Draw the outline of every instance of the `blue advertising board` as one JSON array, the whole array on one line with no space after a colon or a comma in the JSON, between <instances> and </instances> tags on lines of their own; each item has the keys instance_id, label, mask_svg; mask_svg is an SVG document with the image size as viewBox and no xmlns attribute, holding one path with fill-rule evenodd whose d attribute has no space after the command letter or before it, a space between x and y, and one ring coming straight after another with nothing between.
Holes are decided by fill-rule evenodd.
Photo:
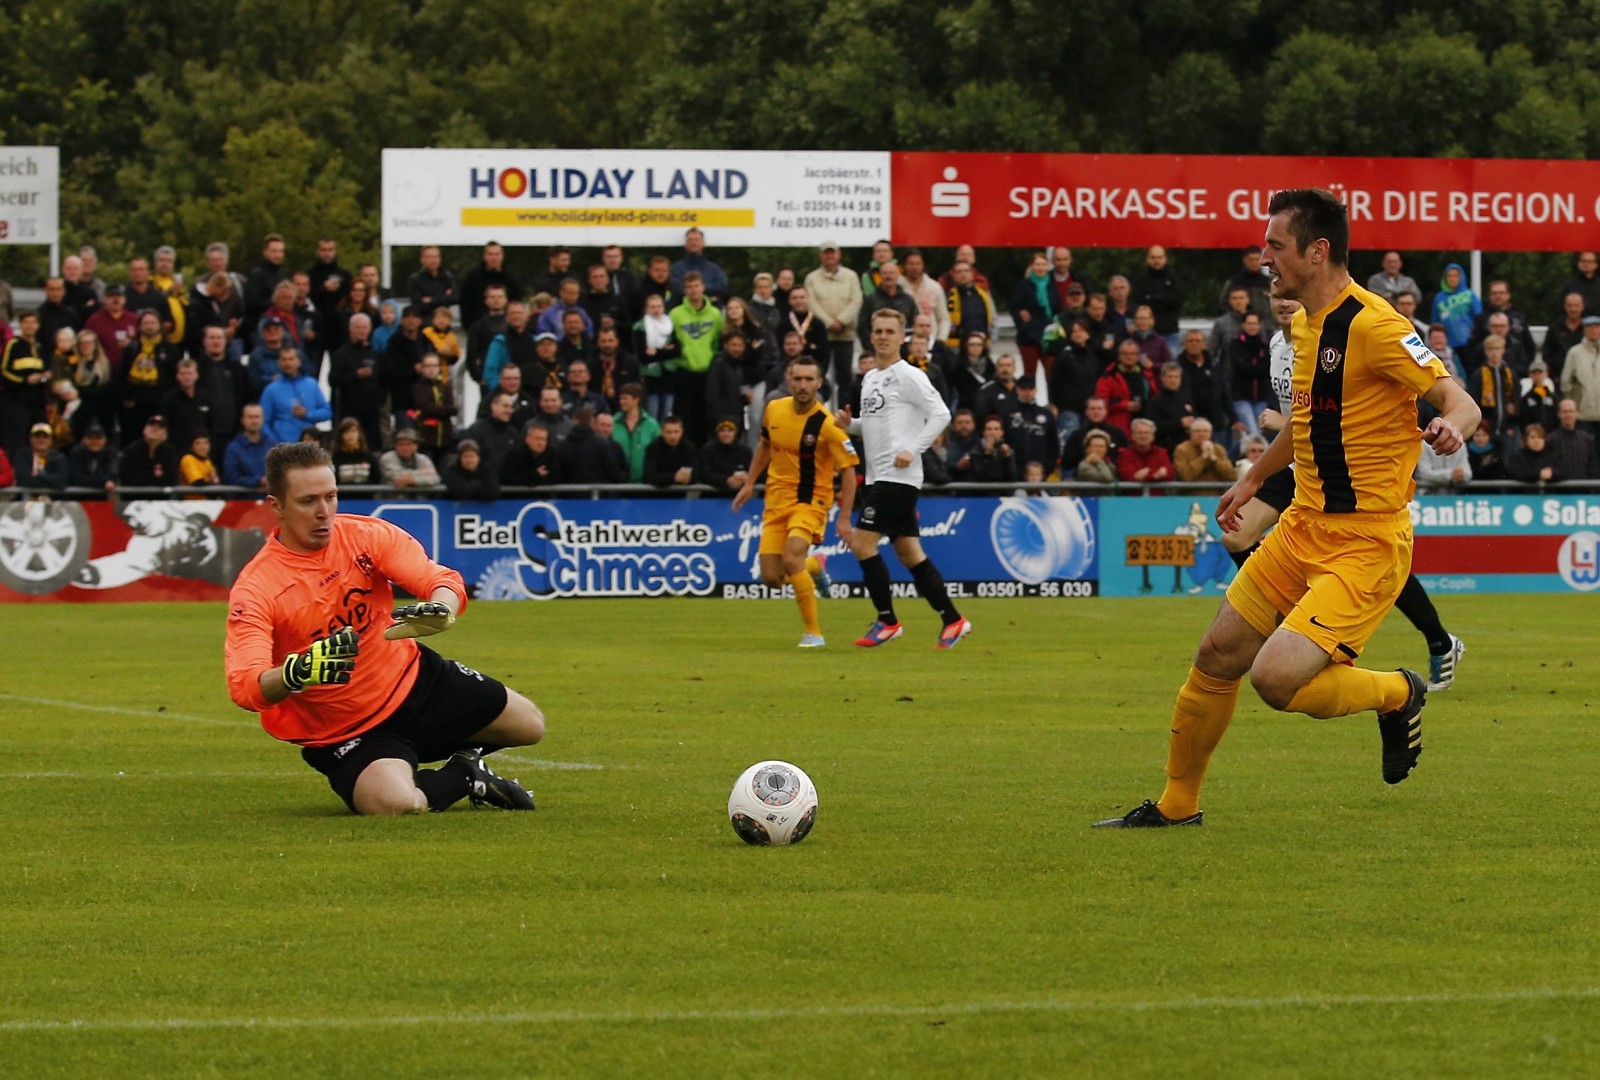
<instances>
[{"instance_id":1,"label":"blue advertising board","mask_svg":"<svg viewBox=\"0 0 1600 1080\"><path fill-rule=\"evenodd\" d=\"M734 515L727 500L642 499L472 502L343 500L345 512L369 514L391 522L415 536L432 558L461 572L474 596L491 599L663 596L763 598L782 594L761 584L759 570L760 502ZM922 545L939 566L954 596L1086 597L1097 594L1097 500L1016 496L1003 498L924 498L919 504ZM863 595L859 566L840 543L831 523L825 543L816 550L828 558L835 596ZM900 592L911 592L910 577L893 557L888 558Z\"/></svg>"},{"instance_id":2,"label":"blue advertising board","mask_svg":"<svg viewBox=\"0 0 1600 1080\"><path fill-rule=\"evenodd\" d=\"M1426 588L1435 593L1588 592L1600 589L1600 498L1593 496L1429 496L1419 496L1409 505L1415 533L1413 570ZM1100 557L1099 584L1101 596L1123 596L1222 593L1232 579L1235 569L1222 544L1222 532L1213 517L1217 496L1101 499L1097 516ZM1193 566L1128 565L1124 554L1130 538L1161 535L1190 537L1194 543Z\"/></svg>"}]
</instances>

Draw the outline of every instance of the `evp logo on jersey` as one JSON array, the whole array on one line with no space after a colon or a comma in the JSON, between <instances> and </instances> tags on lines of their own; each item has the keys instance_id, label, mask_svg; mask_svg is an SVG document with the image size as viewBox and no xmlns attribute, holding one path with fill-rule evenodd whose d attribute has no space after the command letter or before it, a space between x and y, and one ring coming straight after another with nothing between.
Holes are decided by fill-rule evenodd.
<instances>
[{"instance_id":1,"label":"evp logo on jersey","mask_svg":"<svg viewBox=\"0 0 1600 1080\"><path fill-rule=\"evenodd\" d=\"M887 407L887 399L881 390L874 388L871 393L863 396L860 405L861 413L863 417L880 413Z\"/></svg>"}]
</instances>

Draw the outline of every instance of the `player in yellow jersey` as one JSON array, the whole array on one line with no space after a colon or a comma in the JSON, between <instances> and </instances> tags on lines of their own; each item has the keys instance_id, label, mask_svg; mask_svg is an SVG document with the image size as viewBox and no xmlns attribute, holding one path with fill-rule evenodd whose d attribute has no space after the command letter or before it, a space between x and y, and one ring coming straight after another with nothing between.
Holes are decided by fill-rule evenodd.
<instances>
[{"instance_id":1,"label":"player in yellow jersey","mask_svg":"<svg viewBox=\"0 0 1600 1080\"><path fill-rule=\"evenodd\" d=\"M787 582L793 587L805 630L799 646L805 648L825 646L817 614L817 587L827 583L819 559L808 554L811 546L822 541L833 502L835 473L840 477L838 534L848 547L852 531L850 520L856 489L855 465L860 462L848 435L818 399L823 374L818 362L807 355L791 359L785 373L790 396L769 402L764 410L761 437L745 482L733 499L732 510L739 512L752 495L756 477L768 471L759 554L760 569L764 583L775 589Z\"/></svg>"},{"instance_id":2,"label":"player in yellow jersey","mask_svg":"<svg viewBox=\"0 0 1600 1080\"><path fill-rule=\"evenodd\" d=\"M1380 297L1354 284L1347 271L1349 224L1345 208L1327 191L1298 188L1272 197L1262 263L1272 275L1274 296L1303 303L1290 328L1293 345L1291 438L1277 438L1256 465L1221 498L1216 517L1226 532L1239 528L1240 514L1266 479L1294 459L1296 494L1276 527L1238 573L1201 645L1174 708L1163 796L1095 827L1152 827L1202 824L1197 798L1209 757L1230 723L1244 674L1271 708L1328 719L1373 709L1378 713L1384 781L1394 785L1407 777L1422 750L1420 716L1426 693L1422 676L1407 670L1383 674L1352 665L1410 574L1412 535L1408 505L1414 489L1412 474L1425 440L1438 455L1456 451L1479 422L1479 409L1417 335L1411 324ZM1417 428L1417 397L1427 400L1440 414L1420 433Z\"/></svg>"}]
</instances>

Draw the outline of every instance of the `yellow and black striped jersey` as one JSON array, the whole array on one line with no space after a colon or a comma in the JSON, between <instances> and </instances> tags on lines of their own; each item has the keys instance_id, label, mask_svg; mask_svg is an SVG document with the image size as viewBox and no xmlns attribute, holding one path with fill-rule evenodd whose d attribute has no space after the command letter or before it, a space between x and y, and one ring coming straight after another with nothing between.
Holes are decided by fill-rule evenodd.
<instances>
[{"instance_id":1,"label":"yellow and black striped jersey","mask_svg":"<svg viewBox=\"0 0 1600 1080\"><path fill-rule=\"evenodd\" d=\"M1351 282L1323 311L1296 313L1291 329L1294 351L1291 424L1296 478L1295 501L1312 510L1327 513L1393 513L1406 509L1414 491L1413 473L1422 447L1416 401L1449 373L1407 320L1379 296Z\"/></svg>"},{"instance_id":2,"label":"yellow and black striped jersey","mask_svg":"<svg viewBox=\"0 0 1600 1080\"><path fill-rule=\"evenodd\" d=\"M792 396L768 402L764 413L761 436L770 446L771 458L767 475L765 503L768 510L782 509L802 502L825 508L830 507L834 499L833 482L837 469L858 464L858 459L848 434L834 420L832 413L818 401L805 411L797 414Z\"/></svg>"}]
</instances>

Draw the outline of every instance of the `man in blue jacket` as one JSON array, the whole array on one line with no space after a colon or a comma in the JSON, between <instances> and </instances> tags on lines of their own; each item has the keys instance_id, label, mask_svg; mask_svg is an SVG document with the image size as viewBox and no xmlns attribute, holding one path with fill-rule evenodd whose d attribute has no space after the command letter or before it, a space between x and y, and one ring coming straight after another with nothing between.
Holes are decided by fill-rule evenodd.
<instances>
[{"instance_id":1,"label":"man in blue jacket","mask_svg":"<svg viewBox=\"0 0 1600 1080\"><path fill-rule=\"evenodd\" d=\"M314 379L300 373L301 363L299 354L286 349L279 357L279 376L263 390L260 402L264 416L264 427L272 443L297 442L303 430L319 422L331 419L331 407Z\"/></svg>"},{"instance_id":2,"label":"man in blue jacket","mask_svg":"<svg viewBox=\"0 0 1600 1080\"><path fill-rule=\"evenodd\" d=\"M252 403L244 406L239 417L240 432L228 445L224 456L223 479L226 484L264 490L267 452L273 444L263 431L263 412L260 405Z\"/></svg>"},{"instance_id":3,"label":"man in blue jacket","mask_svg":"<svg viewBox=\"0 0 1600 1080\"><path fill-rule=\"evenodd\" d=\"M1460 264L1453 262L1447 265L1441 280L1441 288L1434 298L1431 321L1445 326L1448 345L1453 350L1461 350L1471 342L1475 321L1482 312L1482 305L1478 296L1467 284L1465 271Z\"/></svg>"}]
</instances>

